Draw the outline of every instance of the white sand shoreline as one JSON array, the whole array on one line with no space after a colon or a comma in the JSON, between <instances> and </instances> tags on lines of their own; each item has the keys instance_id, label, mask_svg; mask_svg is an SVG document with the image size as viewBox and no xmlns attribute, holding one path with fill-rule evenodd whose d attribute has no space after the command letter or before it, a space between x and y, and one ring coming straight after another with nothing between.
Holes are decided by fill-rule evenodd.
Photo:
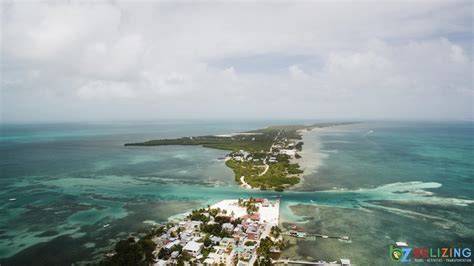
<instances>
[{"instance_id":1,"label":"white sand shoreline","mask_svg":"<svg viewBox=\"0 0 474 266\"><path fill-rule=\"evenodd\" d=\"M304 172L300 176L300 182L288 189L291 190L297 190L304 186L306 178L313 174L317 173L319 167L323 164L323 160L329 156L321 151L322 147L321 142L317 136L317 134L324 130L326 128L315 128L309 131L305 131L301 132L302 140L304 144L300 153L301 159L292 159L291 163L298 163Z\"/></svg>"}]
</instances>

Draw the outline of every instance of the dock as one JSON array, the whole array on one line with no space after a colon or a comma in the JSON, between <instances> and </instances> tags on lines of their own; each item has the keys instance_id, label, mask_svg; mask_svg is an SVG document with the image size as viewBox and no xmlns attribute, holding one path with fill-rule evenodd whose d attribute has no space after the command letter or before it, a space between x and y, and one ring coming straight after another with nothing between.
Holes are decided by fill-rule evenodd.
<instances>
[{"instance_id":1,"label":"dock","mask_svg":"<svg viewBox=\"0 0 474 266\"><path fill-rule=\"evenodd\" d=\"M316 238L329 239L337 239L342 241L351 242L351 240L349 236L332 236L328 235L316 234L302 232L298 232L294 231L295 232L285 233L286 237L287 236L306 239Z\"/></svg>"}]
</instances>

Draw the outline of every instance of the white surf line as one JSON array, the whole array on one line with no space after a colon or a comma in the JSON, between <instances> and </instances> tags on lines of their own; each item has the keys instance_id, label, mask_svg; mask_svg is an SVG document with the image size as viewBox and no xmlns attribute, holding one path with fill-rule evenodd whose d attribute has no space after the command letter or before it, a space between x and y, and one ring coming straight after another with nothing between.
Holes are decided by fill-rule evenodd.
<instances>
[{"instance_id":1,"label":"white surf line","mask_svg":"<svg viewBox=\"0 0 474 266\"><path fill-rule=\"evenodd\" d=\"M440 221L446 223L450 223L452 222L448 219L432 215L420 213L408 210L404 210L396 208L383 206L380 205L367 203L364 207L367 208L375 208L385 210L389 212L395 213L403 216L412 218L417 217L426 218L428 219Z\"/></svg>"}]
</instances>

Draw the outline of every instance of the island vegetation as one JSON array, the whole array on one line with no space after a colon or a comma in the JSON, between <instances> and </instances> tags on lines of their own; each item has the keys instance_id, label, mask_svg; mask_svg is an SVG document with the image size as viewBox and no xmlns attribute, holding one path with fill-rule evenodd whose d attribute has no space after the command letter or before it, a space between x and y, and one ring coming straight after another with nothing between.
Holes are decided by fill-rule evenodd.
<instances>
[{"instance_id":1,"label":"island vegetation","mask_svg":"<svg viewBox=\"0 0 474 266\"><path fill-rule=\"evenodd\" d=\"M351 123L320 123L309 125L289 125L273 126L261 129L227 135L190 136L173 139L159 139L136 143L128 143L124 146L151 146L174 145L201 145L205 147L231 151L225 158L225 164L234 171L236 182L247 188L257 188L262 190L273 189L277 191L281 191L298 183L303 172L296 160L302 157L299 153L302 149L303 145L301 133L312 129L339 125L352 124Z\"/></svg>"},{"instance_id":2,"label":"island vegetation","mask_svg":"<svg viewBox=\"0 0 474 266\"><path fill-rule=\"evenodd\" d=\"M278 227L279 207L279 199L271 200L260 198L256 199L251 197L247 199L240 198L236 200L224 200L213 206L193 210L181 220L164 224L156 224L138 237L131 235L127 238L116 242L115 246L101 260L94 264L102 266L117 265L143 266L154 265L272 265L272 260L278 259L286 243L283 242L282 230ZM267 211L261 212L262 208Z\"/></svg>"}]
</instances>

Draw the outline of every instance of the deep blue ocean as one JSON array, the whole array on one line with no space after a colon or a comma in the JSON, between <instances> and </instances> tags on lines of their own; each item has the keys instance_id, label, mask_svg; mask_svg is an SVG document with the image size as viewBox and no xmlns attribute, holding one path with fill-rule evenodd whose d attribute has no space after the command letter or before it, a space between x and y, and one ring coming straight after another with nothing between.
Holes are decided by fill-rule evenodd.
<instances>
[{"instance_id":1,"label":"deep blue ocean","mask_svg":"<svg viewBox=\"0 0 474 266\"><path fill-rule=\"evenodd\" d=\"M314 130L304 135L303 157L299 163L306 169L303 183L290 191L282 193L244 190L235 183L232 172L220 159L227 151L192 146L124 147L124 143L151 139L239 132L277 124L310 123L314 121L237 121L173 121L93 123L6 124L0 125L0 265L65 265L99 258L116 240L146 229L154 222L166 222L169 218L222 199L250 196L282 196L281 224L299 223L309 232L352 236L352 243L343 243L336 240L304 240L292 241L284 256L330 261L346 257L358 265L382 265L388 263L388 245L397 240L420 246L472 246L474 238L474 122L372 122Z\"/></svg>"}]
</instances>

